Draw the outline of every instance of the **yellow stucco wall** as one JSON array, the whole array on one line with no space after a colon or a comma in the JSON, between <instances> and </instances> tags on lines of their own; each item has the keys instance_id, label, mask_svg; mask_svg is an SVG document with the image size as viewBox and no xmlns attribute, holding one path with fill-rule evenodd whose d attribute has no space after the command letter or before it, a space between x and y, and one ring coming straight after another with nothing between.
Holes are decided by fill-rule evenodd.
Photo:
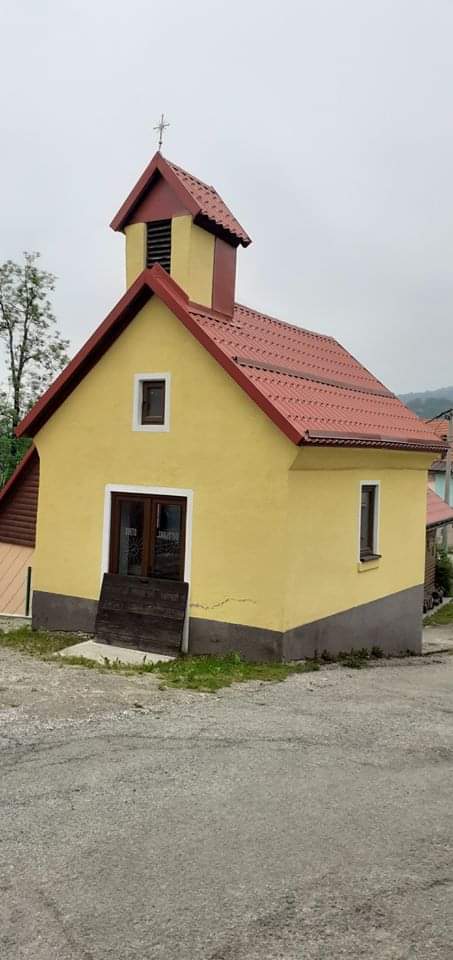
<instances>
[{"instance_id":1,"label":"yellow stucco wall","mask_svg":"<svg viewBox=\"0 0 453 960\"><path fill-rule=\"evenodd\" d=\"M171 246L171 277L187 292L190 285L190 253L192 222L192 218L189 214L184 216L174 217L172 221Z\"/></svg>"},{"instance_id":2,"label":"yellow stucco wall","mask_svg":"<svg viewBox=\"0 0 453 960\"><path fill-rule=\"evenodd\" d=\"M295 448L157 298L153 297L34 439L40 456L41 473L34 575L34 589L97 600L101 581L104 498L106 484L193 490L191 615L282 631L423 583L426 472L431 456L393 452ZM132 431L134 374L171 373L171 419L169 432L147 433ZM358 570L359 481L380 481L380 562L374 569Z\"/></svg>"},{"instance_id":3,"label":"yellow stucco wall","mask_svg":"<svg viewBox=\"0 0 453 960\"><path fill-rule=\"evenodd\" d=\"M25 615L27 572L29 566L33 567L34 548L0 542L0 614L6 614Z\"/></svg>"},{"instance_id":4,"label":"yellow stucco wall","mask_svg":"<svg viewBox=\"0 0 453 960\"><path fill-rule=\"evenodd\" d=\"M212 234L192 223L190 254L190 270L188 294L192 301L208 306L212 306L213 275L215 238Z\"/></svg>"},{"instance_id":5,"label":"yellow stucco wall","mask_svg":"<svg viewBox=\"0 0 453 960\"><path fill-rule=\"evenodd\" d=\"M34 439L40 455L41 470L34 580L34 589L88 598L98 598L101 574L101 549L105 487L107 483L193 489L193 515L191 613L199 617L283 629L285 583L286 495L288 470L297 451L156 297L151 300ZM168 433L145 433L132 431L133 378L135 373L171 372L171 421Z\"/></svg>"},{"instance_id":6,"label":"yellow stucco wall","mask_svg":"<svg viewBox=\"0 0 453 960\"><path fill-rule=\"evenodd\" d=\"M173 218L172 223L172 241L171 276L188 293L190 300L208 306L212 306L212 297L215 237L192 222L192 217L187 215Z\"/></svg>"},{"instance_id":7,"label":"yellow stucco wall","mask_svg":"<svg viewBox=\"0 0 453 960\"><path fill-rule=\"evenodd\" d=\"M172 218L171 269L170 274L194 302L208 306L212 306L212 297L215 237L193 223L191 215ZM128 288L145 267L146 227L145 223L135 223L125 227L126 245L126 283Z\"/></svg>"},{"instance_id":8,"label":"yellow stucco wall","mask_svg":"<svg viewBox=\"0 0 453 960\"><path fill-rule=\"evenodd\" d=\"M301 449L288 476L288 553L289 557L285 625L289 629L400 591L423 582L424 574L426 496L426 473L432 455L379 450ZM382 556L377 563L359 564L360 482L379 482L379 552Z\"/></svg>"},{"instance_id":9,"label":"yellow stucco wall","mask_svg":"<svg viewBox=\"0 0 453 960\"><path fill-rule=\"evenodd\" d=\"M125 234L126 278L126 284L127 288L131 285L144 268L145 264L146 228L145 223L133 223L125 228Z\"/></svg>"}]
</instances>

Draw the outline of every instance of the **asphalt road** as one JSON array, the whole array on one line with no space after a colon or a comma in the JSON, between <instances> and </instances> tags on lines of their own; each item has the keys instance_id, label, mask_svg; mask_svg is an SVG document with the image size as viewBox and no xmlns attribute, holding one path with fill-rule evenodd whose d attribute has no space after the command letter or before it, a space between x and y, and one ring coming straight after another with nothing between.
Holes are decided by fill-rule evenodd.
<instances>
[{"instance_id":1,"label":"asphalt road","mask_svg":"<svg viewBox=\"0 0 453 960\"><path fill-rule=\"evenodd\" d=\"M451 960L453 953L453 657L426 658L354 672L334 667L279 684L238 686L216 696L160 691L153 677L127 679L85 670L43 664L0 649L0 955L3 960L230 960L356 960Z\"/></svg>"}]
</instances>

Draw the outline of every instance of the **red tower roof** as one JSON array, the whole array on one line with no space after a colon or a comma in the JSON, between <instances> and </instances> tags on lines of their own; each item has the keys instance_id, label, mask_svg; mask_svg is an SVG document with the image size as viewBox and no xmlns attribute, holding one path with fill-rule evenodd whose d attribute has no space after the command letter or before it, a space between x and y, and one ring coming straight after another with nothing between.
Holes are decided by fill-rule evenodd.
<instances>
[{"instance_id":1,"label":"red tower roof","mask_svg":"<svg viewBox=\"0 0 453 960\"><path fill-rule=\"evenodd\" d=\"M152 159L112 221L110 226L116 231L124 229L136 208L146 194L152 187L159 175L163 177L198 223L228 239L236 245L240 244L245 247L251 243L251 239L221 198L215 189L166 159L158 151Z\"/></svg>"}]
</instances>

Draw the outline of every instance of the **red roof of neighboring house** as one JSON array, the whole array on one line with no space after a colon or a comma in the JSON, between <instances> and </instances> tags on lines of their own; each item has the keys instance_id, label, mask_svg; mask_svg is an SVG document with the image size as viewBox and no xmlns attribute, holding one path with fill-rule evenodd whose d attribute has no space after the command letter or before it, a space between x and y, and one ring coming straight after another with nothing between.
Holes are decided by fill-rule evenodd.
<instances>
[{"instance_id":1,"label":"red roof of neighboring house","mask_svg":"<svg viewBox=\"0 0 453 960\"><path fill-rule=\"evenodd\" d=\"M317 334L277 320L237 304L232 319L190 303L186 294L159 264L142 272L104 321L17 428L18 436L34 435L93 366L153 294L159 297L228 373L287 436L295 444L305 444L378 447L441 452L444 447L430 428L331 337Z\"/></svg>"},{"instance_id":2,"label":"red roof of neighboring house","mask_svg":"<svg viewBox=\"0 0 453 960\"><path fill-rule=\"evenodd\" d=\"M427 514L426 527L432 527L439 526L448 523L453 523L453 508L448 505L445 501L432 490L428 487L427 498Z\"/></svg>"},{"instance_id":3,"label":"red roof of neighboring house","mask_svg":"<svg viewBox=\"0 0 453 960\"><path fill-rule=\"evenodd\" d=\"M221 233L226 233L231 239L245 247L251 243L251 239L213 187L208 185L176 165L167 160L157 151L152 159L112 221L110 226L115 230L123 230L137 205L151 186L156 175L160 174L169 184L196 220L211 228L220 228Z\"/></svg>"},{"instance_id":4,"label":"red roof of neighboring house","mask_svg":"<svg viewBox=\"0 0 453 960\"><path fill-rule=\"evenodd\" d=\"M444 419L437 419L433 420L427 420L425 421L440 440L446 440L448 433L448 420Z\"/></svg>"}]
</instances>

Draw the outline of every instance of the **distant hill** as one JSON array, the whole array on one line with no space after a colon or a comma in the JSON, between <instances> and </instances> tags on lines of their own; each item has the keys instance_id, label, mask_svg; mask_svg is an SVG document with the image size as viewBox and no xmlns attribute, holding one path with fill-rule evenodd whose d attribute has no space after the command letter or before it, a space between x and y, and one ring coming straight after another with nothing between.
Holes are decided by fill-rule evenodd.
<instances>
[{"instance_id":1,"label":"distant hill","mask_svg":"<svg viewBox=\"0 0 453 960\"><path fill-rule=\"evenodd\" d=\"M416 392L400 395L400 399L411 409L418 415L427 419L434 417L444 411L453 407L453 386L432 390Z\"/></svg>"}]
</instances>

